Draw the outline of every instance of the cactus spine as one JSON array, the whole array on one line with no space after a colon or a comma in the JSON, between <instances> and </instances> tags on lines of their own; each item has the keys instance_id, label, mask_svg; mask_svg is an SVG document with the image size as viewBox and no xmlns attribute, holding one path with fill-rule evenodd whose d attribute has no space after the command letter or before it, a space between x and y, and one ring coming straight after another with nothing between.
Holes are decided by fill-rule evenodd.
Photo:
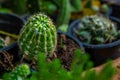
<instances>
[{"instance_id":1,"label":"cactus spine","mask_svg":"<svg viewBox=\"0 0 120 80\"><path fill-rule=\"evenodd\" d=\"M1 48L5 47L5 43L3 39L3 38L0 37L0 48Z\"/></svg>"},{"instance_id":2,"label":"cactus spine","mask_svg":"<svg viewBox=\"0 0 120 80\"><path fill-rule=\"evenodd\" d=\"M18 41L19 46L22 53L28 55L28 58L31 58L36 57L34 56L40 52L43 53L45 53L45 55L47 55L51 54L55 49L57 40L56 33L57 35L56 29L53 23L49 17L41 13L37 14L36 14L30 17L24 26L20 33L20 35Z\"/></svg>"}]
</instances>

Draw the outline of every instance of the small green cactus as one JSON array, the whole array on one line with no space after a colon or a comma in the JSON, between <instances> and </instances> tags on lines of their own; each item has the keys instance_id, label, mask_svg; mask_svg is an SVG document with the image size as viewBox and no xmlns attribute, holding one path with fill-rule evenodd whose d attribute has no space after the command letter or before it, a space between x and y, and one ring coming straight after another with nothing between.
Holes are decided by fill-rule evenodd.
<instances>
[{"instance_id":1,"label":"small green cactus","mask_svg":"<svg viewBox=\"0 0 120 80\"><path fill-rule=\"evenodd\" d=\"M98 44L102 44L111 42L117 39L118 37L117 38L118 33L117 32L116 25L110 20L100 15L94 15L90 16L87 16L81 19L80 23L78 27L74 29L75 35L81 40L86 43Z\"/></svg>"},{"instance_id":2,"label":"small green cactus","mask_svg":"<svg viewBox=\"0 0 120 80\"><path fill-rule=\"evenodd\" d=\"M18 76L27 77L30 73L30 69L28 65L26 64L22 64L18 66L17 66L13 72L14 73L20 75Z\"/></svg>"},{"instance_id":3,"label":"small green cactus","mask_svg":"<svg viewBox=\"0 0 120 80\"><path fill-rule=\"evenodd\" d=\"M0 48L4 48L6 45L3 38L0 37Z\"/></svg>"},{"instance_id":4,"label":"small green cactus","mask_svg":"<svg viewBox=\"0 0 120 80\"><path fill-rule=\"evenodd\" d=\"M29 76L31 72L29 66L26 64L22 64L18 66L14 69L14 70L9 73L4 74L3 79L6 80L24 80L24 78L27 78L28 74Z\"/></svg>"},{"instance_id":5,"label":"small green cactus","mask_svg":"<svg viewBox=\"0 0 120 80\"><path fill-rule=\"evenodd\" d=\"M20 33L20 35L18 41L19 46L22 53L27 55L29 59L33 58L37 54L40 52L46 54L44 55L49 55L54 51L56 46L57 38L56 33L57 35L56 29L51 19L47 16L41 13L37 14L36 14L30 17L24 26Z\"/></svg>"}]
</instances>

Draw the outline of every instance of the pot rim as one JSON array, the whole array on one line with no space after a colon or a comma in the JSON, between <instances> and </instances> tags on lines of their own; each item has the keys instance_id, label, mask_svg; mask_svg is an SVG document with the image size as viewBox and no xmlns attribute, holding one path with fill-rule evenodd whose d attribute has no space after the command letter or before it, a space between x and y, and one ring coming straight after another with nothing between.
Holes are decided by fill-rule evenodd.
<instances>
[{"instance_id":1,"label":"pot rim","mask_svg":"<svg viewBox=\"0 0 120 80\"><path fill-rule=\"evenodd\" d=\"M25 20L16 14L12 13L6 13L0 12L0 15L7 15L11 17L12 18L13 17L20 20L22 22L22 26L25 22ZM2 48L0 48L0 52L5 51L7 51L17 46L17 41L14 42L9 45ZM11 23L8 23L4 21L2 22L0 22L0 23L9 25ZM13 22L13 24L14 24L14 23Z\"/></svg>"},{"instance_id":2,"label":"pot rim","mask_svg":"<svg viewBox=\"0 0 120 80\"><path fill-rule=\"evenodd\" d=\"M69 34L64 32L62 32L58 30L57 29L57 34L64 34L65 35L72 40L80 47L83 52L84 50L83 46L81 42L78 42L80 41Z\"/></svg>"},{"instance_id":3,"label":"pot rim","mask_svg":"<svg viewBox=\"0 0 120 80\"><path fill-rule=\"evenodd\" d=\"M5 47L0 49L0 52L5 51L7 51L17 46L17 42L15 42Z\"/></svg>"},{"instance_id":4,"label":"pot rim","mask_svg":"<svg viewBox=\"0 0 120 80\"><path fill-rule=\"evenodd\" d=\"M25 22L25 20L16 14L14 13L8 13L0 12L0 15L6 15L10 16L15 17L22 21L23 25Z\"/></svg>"},{"instance_id":5,"label":"pot rim","mask_svg":"<svg viewBox=\"0 0 120 80\"><path fill-rule=\"evenodd\" d=\"M73 21L70 25L68 29L67 33L72 36L76 39L84 45L82 46L85 46L87 48L92 48L96 49L103 48L109 48L120 45L120 39L110 43L102 44L92 44L84 43L75 37L73 35L73 27L79 23L80 19L76 19L78 20ZM108 16L108 17L118 23L120 23L120 19L117 18L112 16Z\"/></svg>"}]
</instances>

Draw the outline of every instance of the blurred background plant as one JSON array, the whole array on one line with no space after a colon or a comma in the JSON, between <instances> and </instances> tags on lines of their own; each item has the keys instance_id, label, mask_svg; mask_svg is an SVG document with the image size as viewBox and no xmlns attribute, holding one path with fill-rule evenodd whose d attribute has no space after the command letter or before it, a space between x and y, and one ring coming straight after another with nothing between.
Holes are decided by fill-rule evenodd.
<instances>
[{"instance_id":1,"label":"blurred background plant","mask_svg":"<svg viewBox=\"0 0 120 80\"><path fill-rule=\"evenodd\" d=\"M83 53L81 50L77 49L74 54L74 57L71 65L71 69L72 70L68 71L62 68L59 60L57 59L55 59L49 62L46 61L46 57L41 53L38 54L37 59L36 70L30 70L29 66L26 64L21 64L18 66L12 71L4 74L3 76L3 80L81 80L79 79L84 80L112 80L112 78L115 73L115 69L113 67L111 62L109 62L105 65L103 67L101 70L102 71L97 72L93 69L91 69L93 65L91 61L89 61L89 56ZM31 76L30 74L31 72Z\"/></svg>"},{"instance_id":2,"label":"blurred background plant","mask_svg":"<svg viewBox=\"0 0 120 80\"><path fill-rule=\"evenodd\" d=\"M29 15L36 13L41 12L46 14L52 18L56 25L57 29L61 30L65 32L66 32L67 29L70 22L70 21L83 17L83 16L96 14L100 12L101 12L101 8L103 8L102 12L103 11L106 12L108 11L108 7L107 5L103 7L101 6L104 5L100 3L100 0L33 0L35 1L31 0L2 0L0 1L1 5L0 12L3 11L2 9L4 9L4 13L5 12L12 12L20 15L27 14L31 14Z\"/></svg>"},{"instance_id":3,"label":"blurred background plant","mask_svg":"<svg viewBox=\"0 0 120 80\"><path fill-rule=\"evenodd\" d=\"M94 44L101 44L110 43L118 39L119 39L119 35L120 31L116 29L118 28L117 27L114 22L109 19L109 18L99 15L93 15L91 16L86 16L82 18L78 26L79 27L74 28L75 35L74 33L74 35L80 40L85 43Z\"/></svg>"}]
</instances>

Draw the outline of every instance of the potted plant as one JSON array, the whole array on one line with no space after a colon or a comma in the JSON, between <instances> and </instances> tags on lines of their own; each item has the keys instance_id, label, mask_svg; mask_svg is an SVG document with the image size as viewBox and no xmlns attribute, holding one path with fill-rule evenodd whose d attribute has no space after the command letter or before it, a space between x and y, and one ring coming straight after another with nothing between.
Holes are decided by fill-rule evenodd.
<instances>
[{"instance_id":1,"label":"potted plant","mask_svg":"<svg viewBox=\"0 0 120 80\"><path fill-rule=\"evenodd\" d=\"M63 62L63 67L66 67L64 68L69 69L70 64L72 60L74 50L78 48L82 49L83 51L83 48L81 44L82 43L78 43L78 40L74 39L69 35L65 33L58 31L56 29L51 19L45 15L41 13L37 14L36 14L32 16L31 16L25 24L23 28L21 29L20 34L18 41L18 44L20 49L20 53L22 53L24 61L30 62L35 60L36 56L38 53L39 52L45 53L45 57L46 56L50 59L52 59L56 57L60 59L61 61L62 64Z\"/></svg>"},{"instance_id":2,"label":"potted plant","mask_svg":"<svg viewBox=\"0 0 120 80\"><path fill-rule=\"evenodd\" d=\"M91 16L87 16L85 17L80 20L78 20L72 23L68 30L68 34L72 35L72 37L73 35L75 39L76 38L81 42L82 42L84 47L85 47L86 52L90 53L92 61L93 60L95 64L95 65L99 65L104 62L108 59L113 59L119 56L120 56L119 53L119 43L120 45L119 36L119 26L120 20L114 17L111 17L110 15L109 19L106 18L100 15L93 15ZM115 24L116 22L116 26ZM110 19L112 20L109 20Z\"/></svg>"},{"instance_id":3,"label":"potted plant","mask_svg":"<svg viewBox=\"0 0 120 80\"><path fill-rule=\"evenodd\" d=\"M24 20L18 16L14 14L6 13L0 13L0 40L2 44L1 43L0 52L0 58L1 56L0 61L0 74L7 70L8 70L14 67L14 63L20 59L18 55L19 55L18 52L17 39L19 34L20 28L21 30L23 23L24 25Z\"/></svg>"},{"instance_id":4,"label":"potted plant","mask_svg":"<svg viewBox=\"0 0 120 80\"><path fill-rule=\"evenodd\" d=\"M76 38L73 42L68 40L73 37L71 37L62 33L57 32L61 35L58 35L54 25L49 17L43 14L39 13L32 16L31 16L25 24L23 28L21 29L20 34L18 41L18 44L21 52L24 58L28 60L35 60L36 62L36 66L35 70L31 70L29 66L27 65L30 63L23 63L14 68L11 72L7 72L1 77L5 80L21 79L22 80L49 80L47 79L56 80L73 80L73 79L77 80L82 79L82 80L86 80L90 79L91 80L95 80L99 78L100 75L101 76L100 80L105 80L103 79L110 80L114 73L114 70L110 64L106 67L105 68L105 72L103 69L101 72L99 75L99 76L95 73L95 71L90 70L93 64L89 61L89 57L86 55L84 55L84 52L79 49L75 50L75 49L68 48L70 47L71 44L73 46L74 41L77 43ZM71 66L70 64L69 70L63 69L61 65L59 59L54 59L59 57L58 56L51 60L48 58L51 58L55 53L55 52L60 55L63 49L63 51L67 50L69 49L73 50L71 52L74 50L74 54L73 55L71 63L70 61ZM102 73L108 73L106 72L110 71L110 75L104 74L102 76ZM69 53L66 53L62 56L65 56ZM67 47L65 46L69 44L69 47ZM76 48L80 48L78 43L78 47ZM57 53L57 51L61 51L61 52ZM82 72L85 70L86 70L86 72ZM67 43L67 42L71 42L72 43ZM94 75L92 78L91 75ZM58 49L59 47L59 50L56 50ZM65 57L68 58L70 57ZM77 46L76 44L75 46ZM56 48L57 46L57 49ZM69 51L70 53L70 50Z\"/></svg>"},{"instance_id":5,"label":"potted plant","mask_svg":"<svg viewBox=\"0 0 120 80\"><path fill-rule=\"evenodd\" d=\"M94 69L91 69L91 62L89 60L87 55L83 55L83 52L79 49L75 51L75 55L74 55L71 67L71 69L72 70L68 71L61 67L63 65L61 65L59 60L57 59L52 60L51 62L47 62L45 57L44 54L40 53L38 54L37 59L37 65L36 63L37 68L36 71L31 71L29 66L27 65L29 64L21 64L15 67L15 69L10 72L6 72L2 77L2 79L7 80L19 79L24 80L49 80L47 79L52 80L62 80L60 79L65 80L113 80L113 75L115 74L115 70L111 64L110 62L104 65L99 72L95 72L98 70Z\"/></svg>"}]
</instances>

